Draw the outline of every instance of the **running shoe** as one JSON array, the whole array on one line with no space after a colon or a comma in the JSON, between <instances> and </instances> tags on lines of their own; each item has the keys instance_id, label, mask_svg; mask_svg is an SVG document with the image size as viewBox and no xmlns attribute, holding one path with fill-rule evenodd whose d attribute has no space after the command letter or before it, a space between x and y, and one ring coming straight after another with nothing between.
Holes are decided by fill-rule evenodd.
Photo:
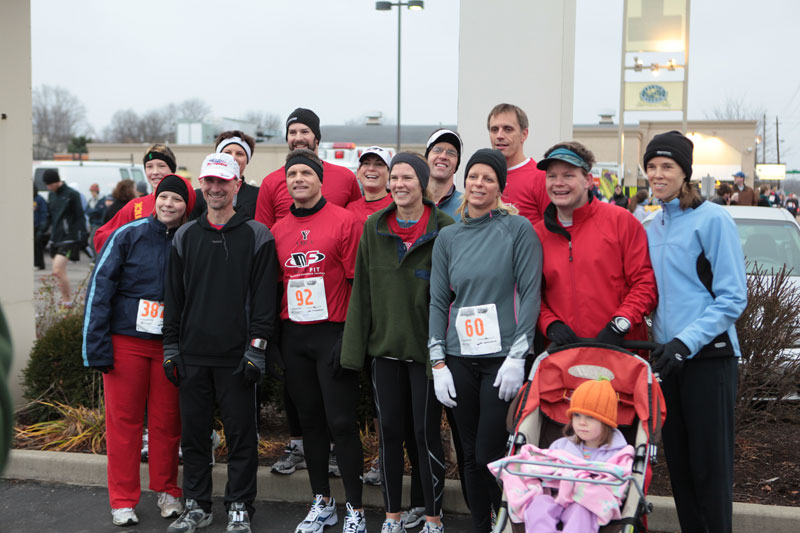
<instances>
[{"instance_id":1,"label":"running shoe","mask_svg":"<svg viewBox=\"0 0 800 533\"><path fill-rule=\"evenodd\" d=\"M141 462L148 463L149 454L148 435L148 431L145 427L142 438L141 458Z\"/></svg>"},{"instance_id":2,"label":"running shoe","mask_svg":"<svg viewBox=\"0 0 800 533\"><path fill-rule=\"evenodd\" d=\"M341 477L341 474L334 449L330 450L328 470L329 477Z\"/></svg>"},{"instance_id":3,"label":"running shoe","mask_svg":"<svg viewBox=\"0 0 800 533\"><path fill-rule=\"evenodd\" d=\"M160 510L160 513L163 518L174 518L179 516L183 511L183 506L179 499L166 492L159 493L159 495L157 504Z\"/></svg>"},{"instance_id":4,"label":"running shoe","mask_svg":"<svg viewBox=\"0 0 800 533\"><path fill-rule=\"evenodd\" d=\"M422 529L419 533L444 533L444 527L442 523L438 525L433 522L427 521Z\"/></svg>"},{"instance_id":5,"label":"running shoe","mask_svg":"<svg viewBox=\"0 0 800 533\"><path fill-rule=\"evenodd\" d=\"M307 515L303 521L297 527L294 533L319 533L323 531L324 527L335 525L338 521L338 517L335 503L335 499L331 497L329 503L326 504L321 494L317 494Z\"/></svg>"},{"instance_id":6,"label":"running shoe","mask_svg":"<svg viewBox=\"0 0 800 533\"><path fill-rule=\"evenodd\" d=\"M425 507L411 507L406 511L402 513L401 517L401 521L403 522L406 529L414 528L420 525L424 521L425 517Z\"/></svg>"},{"instance_id":7,"label":"running shoe","mask_svg":"<svg viewBox=\"0 0 800 533\"><path fill-rule=\"evenodd\" d=\"M381 530L381 533L404 533L407 532L401 519L400 521L391 518L387 518L383 523Z\"/></svg>"},{"instance_id":8,"label":"running shoe","mask_svg":"<svg viewBox=\"0 0 800 533\"><path fill-rule=\"evenodd\" d=\"M380 468L380 460L377 456L373 461L368 472L363 476L363 482L368 485L379 486L382 484L382 476Z\"/></svg>"},{"instance_id":9,"label":"running shoe","mask_svg":"<svg viewBox=\"0 0 800 533\"><path fill-rule=\"evenodd\" d=\"M193 533L198 529L210 525L213 520L213 513L204 511L194 499L187 499L183 513L174 521L170 525L167 530L167 533Z\"/></svg>"},{"instance_id":10,"label":"running shoe","mask_svg":"<svg viewBox=\"0 0 800 533\"><path fill-rule=\"evenodd\" d=\"M226 533L251 533L249 514L244 503L236 502L230 505L228 513L228 524L226 529Z\"/></svg>"},{"instance_id":11,"label":"running shoe","mask_svg":"<svg viewBox=\"0 0 800 533\"><path fill-rule=\"evenodd\" d=\"M363 512L354 509L349 502L346 505L346 513L342 533L366 533L367 530L366 525L366 520Z\"/></svg>"},{"instance_id":12,"label":"running shoe","mask_svg":"<svg viewBox=\"0 0 800 533\"><path fill-rule=\"evenodd\" d=\"M113 524L119 526L130 526L138 524L139 520L133 508L127 507L125 508L119 508L111 510Z\"/></svg>"},{"instance_id":13,"label":"running shoe","mask_svg":"<svg viewBox=\"0 0 800 533\"><path fill-rule=\"evenodd\" d=\"M306 461L303 452L296 446L290 444L284 451L284 455L280 458L272 465L271 472L284 475L289 475L300 469L306 469L307 467Z\"/></svg>"}]
</instances>

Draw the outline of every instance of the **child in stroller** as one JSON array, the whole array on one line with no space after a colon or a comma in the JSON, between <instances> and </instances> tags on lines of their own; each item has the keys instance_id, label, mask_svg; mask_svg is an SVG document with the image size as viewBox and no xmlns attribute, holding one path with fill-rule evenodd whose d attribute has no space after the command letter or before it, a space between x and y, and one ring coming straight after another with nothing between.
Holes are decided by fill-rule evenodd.
<instances>
[{"instance_id":1,"label":"child in stroller","mask_svg":"<svg viewBox=\"0 0 800 533\"><path fill-rule=\"evenodd\" d=\"M620 348L588 342L552 350L536 359L527 382L511 406L508 423L512 437L508 457L488 465L503 487L507 507L499 513L495 532L504 531L509 516L513 532L531 531L525 516L525 510L530 502L542 490L519 492L520 487L526 487L530 478L539 478L544 488L559 488L559 496L553 500L563 503L574 494L584 498L586 493L609 489L618 499L604 511L595 513L600 519L597 524L602 532L646 530L645 514L651 509L645 498L646 487L645 470L653 449L649 446L657 437L666 414L662 394L648 363L641 358ZM580 417L576 415L588 411L595 412L589 415L613 427L610 449L600 448L609 453L591 455L592 460L615 463L602 468L595 463L587 466L580 443L563 439L550 449L543 449L563 434L563 425L572 422L573 430ZM614 417L610 417L611 407L574 411L575 405L586 407L585 392L590 385L600 396L613 399ZM596 527L581 527L573 530L597 531ZM586 447L587 436L578 434ZM610 419L616 424L610 424L602 418ZM572 520L571 511L565 518ZM624 441L633 445L633 451Z\"/></svg>"}]
</instances>

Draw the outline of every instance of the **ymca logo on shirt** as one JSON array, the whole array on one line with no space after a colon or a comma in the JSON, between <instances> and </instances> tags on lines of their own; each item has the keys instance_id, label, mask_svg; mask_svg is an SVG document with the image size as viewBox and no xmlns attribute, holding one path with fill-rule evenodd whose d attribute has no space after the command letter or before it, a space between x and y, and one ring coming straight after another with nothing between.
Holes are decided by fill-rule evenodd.
<instances>
[{"instance_id":1,"label":"ymca logo on shirt","mask_svg":"<svg viewBox=\"0 0 800 533\"><path fill-rule=\"evenodd\" d=\"M285 263L285 267L296 268L306 268L306 267L320 262L325 259L325 255L321 252L317 250L312 250L314 251L292 253Z\"/></svg>"}]
</instances>

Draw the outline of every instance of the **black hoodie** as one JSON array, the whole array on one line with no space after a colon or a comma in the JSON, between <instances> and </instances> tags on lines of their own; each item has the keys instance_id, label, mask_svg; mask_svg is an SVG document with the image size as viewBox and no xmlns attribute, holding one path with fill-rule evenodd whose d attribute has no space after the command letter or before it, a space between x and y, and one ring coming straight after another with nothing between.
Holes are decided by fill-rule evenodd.
<instances>
[{"instance_id":1,"label":"black hoodie","mask_svg":"<svg viewBox=\"0 0 800 533\"><path fill-rule=\"evenodd\" d=\"M268 339L271 335L276 314L277 263L274 239L267 227L238 212L219 231L208 223L207 213L181 227L174 237L165 290L164 345L177 344L185 363L202 366L237 367L251 339L258 338Z\"/></svg>"}]
</instances>

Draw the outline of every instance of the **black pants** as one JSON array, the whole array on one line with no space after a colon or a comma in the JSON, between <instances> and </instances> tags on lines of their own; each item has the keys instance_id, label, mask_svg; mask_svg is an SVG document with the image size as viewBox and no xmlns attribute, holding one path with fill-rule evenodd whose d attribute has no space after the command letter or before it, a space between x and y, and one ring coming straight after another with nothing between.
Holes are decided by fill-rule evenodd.
<instances>
[{"instance_id":1,"label":"black pants","mask_svg":"<svg viewBox=\"0 0 800 533\"><path fill-rule=\"evenodd\" d=\"M447 356L446 363L452 374L455 386L457 406L453 410L464 455L464 474L474 532L485 533L491 531L491 509L498 510L501 502L501 490L486 466L489 462L499 459L505 454L508 435L505 424L509 403L498 398L498 389L493 384L498 370L503 362L504 357L474 358Z\"/></svg>"},{"instance_id":2,"label":"black pants","mask_svg":"<svg viewBox=\"0 0 800 533\"><path fill-rule=\"evenodd\" d=\"M289 393L297 409L302 429L304 450L313 494L331 495L328 474L328 460L330 448L329 428L336 446L336 457L341 472L347 500L355 508L362 507L363 450L357 424L356 409L359 394L357 373L346 370L340 378L333 378L329 364L330 351L343 331L343 323L296 324L290 321L282 321L281 349L286 367L285 378Z\"/></svg>"},{"instance_id":3,"label":"black pants","mask_svg":"<svg viewBox=\"0 0 800 533\"><path fill-rule=\"evenodd\" d=\"M383 477L383 493L386 512L395 513L402 511L402 489L404 462L403 442L406 438L408 420L412 422L417 454L417 463L427 516L438 516L441 508L445 477L444 454L440 435L441 405L436 399L432 381L428 379L425 364L381 358L374 358L371 367L371 375L380 434L381 469Z\"/></svg>"},{"instance_id":4,"label":"black pants","mask_svg":"<svg viewBox=\"0 0 800 533\"><path fill-rule=\"evenodd\" d=\"M46 229L34 228L34 266L40 269L45 269L44 254L44 249L49 239L49 233L47 233Z\"/></svg>"},{"instance_id":5,"label":"black pants","mask_svg":"<svg viewBox=\"0 0 800 533\"><path fill-rule=\"evenodd\" d=\"M184 497L194 499L206 512L210 511L212 500L211 434L213 422L215 400L220 409L228 451L228 481L226 485L224 500L227 510L233 502L244 502L251 517L254 512L253 503L257 491L258 443L256 414L257 408L256 385L246 386L242 374L234 375L235 368L186 365L185 372L181 377L179 396L182 430L181 443L183 455L183 487Z\"/></svg>"},{"instance_id":6,"label":"black pants","mask_svg":"<svg viewBox=\"0 0 800 533\"><path fill-rule=\"evenodd\" d=\"M662 389L666 400L667 416L663 431L664 448L674 497L683 533L732 532L732 513L733 459L735 426L734 411L738 379L737 357L721 358L704 358L687 360L682 369L671 374L662 382Z\"/></svg>"}]
</instances>

